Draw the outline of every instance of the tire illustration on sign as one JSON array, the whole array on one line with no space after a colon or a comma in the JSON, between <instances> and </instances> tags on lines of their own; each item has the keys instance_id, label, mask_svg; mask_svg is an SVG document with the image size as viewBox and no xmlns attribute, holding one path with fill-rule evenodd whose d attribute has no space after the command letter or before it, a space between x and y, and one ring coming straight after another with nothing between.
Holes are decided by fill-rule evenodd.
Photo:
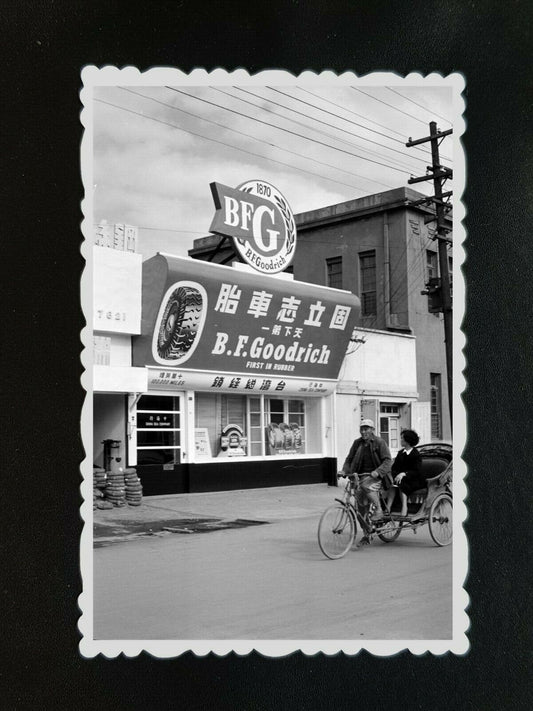
<instances>
[{"instance_id":1,"label":"tire illustration on sign","mask_svg":"<svg viewBox=\"0 0 533 711\"><path fill-rule=\"evenodd\" d=\"M152 348L154 358L159 364L176 365L183 363L192 355L198 344L205 320L207 308L207 295L205 290L198 282L182 281L171 286L167 291L162 301L154 329Z\"/></svg>"}]
</instances>

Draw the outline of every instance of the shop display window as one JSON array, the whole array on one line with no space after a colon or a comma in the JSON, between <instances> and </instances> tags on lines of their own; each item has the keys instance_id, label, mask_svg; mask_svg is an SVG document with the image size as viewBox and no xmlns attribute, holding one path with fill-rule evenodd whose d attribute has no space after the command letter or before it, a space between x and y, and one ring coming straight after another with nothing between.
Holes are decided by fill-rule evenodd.
<instances>
[{"instance_id":1,"label":"shop display window","mask_svg":"<svg viewBox=\"0 0 533 711\"><path fill-rule=\"evenodd\" d=\"M138 400L136 418L137 464L141 465L158 464L179 464L181 459L181 409L179 397L144 395Z\"/></svg>"},{"instance_id":2,"label":"shop display window","mask_svg":"<svg viewBox=\"0 0 533 711\"><path fill-rule=\"evenodd\" d=\"M304 399L295 399L263 396L255 397L207 393L196 393L195 420L195 433L198 440L196 450L198 455L203 457L290 456L320 452L321 446L319 435L320 429L320 412L319 401L309 402ZM308 441L309 428L313 432L315 444L310 447ZM209 441L209 447L205 447L206 436Z\"/></svg>"}]
</instances>

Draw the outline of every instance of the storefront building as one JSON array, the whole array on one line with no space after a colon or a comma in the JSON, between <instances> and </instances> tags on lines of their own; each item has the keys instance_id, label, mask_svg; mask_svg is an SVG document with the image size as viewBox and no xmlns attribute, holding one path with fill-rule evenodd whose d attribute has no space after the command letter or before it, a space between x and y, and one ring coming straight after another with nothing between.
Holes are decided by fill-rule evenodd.
<instances>
[{"instance_id":1,"label":"storefront building","mask_svg":"<svg viewBox=\"0 0 533 711\"><path fill-rule=\"evenodd\" d=\"M135 466L146 495L207 491L333 481L336 473L335 392L338 375L359 314L359 299L349 292L295 281L284 272L293 255L296 239L294 220L286 202L274 187L252 181L236 190L212 185L217 210L212 227L213 232L229 233L239 242L248 265L223 266L161 253L142 263L142 282L139 278L140 257L112 242L95 246L94 360L94 465L104 467L104 441L112 439L120 442L119 454L125 466ZM242 194L242 220L238 214Z\"/></svg>"},{"instance_id":2,"label":"storefront building","mask_svg":"<svg viewBox=\"0 0 533 711\"><path fill-rule=\"evenodd\" d=\"M358 314L358 300L350 293L187 259L160 254L142 264L142 280L136 296L131 281L118 284L115 278L99 279L99 294L107 288L116 300L119 293L130 303L142 302L142 318L137 328L120 320L124 311L110 309L106 332L95 332L94 397L94 465L103 466L103 442L107 439L121 441L120 452L126 466L135 466L147 495L330 481L336 470L334 433L331 427L337 378ZM95 247L99 266L113 262L120 274L131 256ZM138 331L129 335L110 330L119 327Z\"/></svg>"},{"instance_id":3,"label":"storefront building","mask_svg":"<svg viewBox=\"0 0 533 711\"><path fill-rule=\"evenodd\" d=\"M136 467L147 495L330 481L336 472L335 445L330 423L334 420L334 393L338 375L358 313L358 299L349 293L235 268L198 262L161 253L143 263L141 335L132 338L132 367L146 370L146 391L128 395L130 419L127 464Z\"/></svg>"}]
</instances>

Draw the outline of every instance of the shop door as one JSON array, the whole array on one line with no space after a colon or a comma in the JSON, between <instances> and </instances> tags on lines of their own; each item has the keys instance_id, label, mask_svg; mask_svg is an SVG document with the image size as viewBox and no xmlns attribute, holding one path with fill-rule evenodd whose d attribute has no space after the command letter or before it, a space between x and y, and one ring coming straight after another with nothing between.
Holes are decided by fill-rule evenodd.
<instances>
[{"instance_id":1,"label":"shop door","mask_svg":"<svg viewBox=\"0 0 533 711\"><path fill-rule=\"evenodd\" d=\"M184 434L183 399L181 395L142 395L137 403L136 420L136 450L138 466L159 466L169 470L182 463L182 450L185 439Z\"/></svg>"}]
</instances>

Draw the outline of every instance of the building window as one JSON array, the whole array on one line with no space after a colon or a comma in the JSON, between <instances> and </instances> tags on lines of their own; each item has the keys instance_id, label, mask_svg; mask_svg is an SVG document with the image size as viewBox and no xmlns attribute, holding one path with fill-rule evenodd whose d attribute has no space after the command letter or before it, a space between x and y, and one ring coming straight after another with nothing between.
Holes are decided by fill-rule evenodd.
<instances>
[{"instance_id":1,"label":"building window","mask_svg":"<svg viewBox=\"0 0 533 711\"><path fill-rule=\"evenodd\" d=\"M363 317L377 314L376 281L376 254L374 250L359 254L360 263L361 285L361 314Z\"/></svg>"},{"instance_id":2,"label":"building window","mask_svg":"<svg viewBox=\"0 0 533 711\"><path fill-rule=\"evenodd\" d=\"M426 258L427 276L426 283L429 283L430 279L438 277L438 257L437 253L431 250L426 250ZM427 306L428 312L433 313L433 315L439 316L438 312L431 311L431 297L428 297L427 302Z\"/></svg>"},{"instance_id":3,"label":"building window","mask_svg":"<svg viewBox=\"0 0 533 711\"><path fill-rule=\"evenodd\" d=\"M142 395L137 405L136 421L137 465L162 464L179 464L181 460L181 410L179 397L147 395Z\"/></svg>"},{"instance_id":4,"label":"building window","mask_svg":"<svg viewBox=\"0 0 533 711\"><path fill-rule=\"evenodd\" d=\"M264 396L258 397L235 396L207 393L196 393L195 427L207 432L211 457L244 456L298 455L307 453L307 425L306 402L302 399L277 398ZM224 431L232 427L241 435L239 443L228 442ZM319 414L313 412L310 420L314 420Z\"/></svg>"},{"instance_id":5,"label":"building window","mask_svg":"<svg viewBox=\"0 0 533 711\"><path fill-rule=\"evenodd\" d=\"M427 277L427 282L429 279L438 277L438 260L437 253L431 250L426 250Z\"/></svg>"},{"instance_id":6,"label":"building window","mask_svg":"<svg viewBox=\"0 0 533 711\"><path fill-rule=\"evenodd\" d=\"M437 373L430 373L430 402L431 424L431 437L436 440L440 440L442 436L442 405L441 382L441 375Z\"/></svg>"},{"instance_id":7,"label":"building window","mask_svg":"<svg viewBox=\"0 0 533 711\"><path fill-rule=\"evenodd\" d=\"M333 288L342 289L342 257L326 258L327 286Z\"/></svg>"},{"instance_id":8,"label":"building window","mask_svg":"<svg viewBox=\"0 0 533 711\"><path fill-rule=\"evenodd\" d=\"M400 446L400 438L399 417L400 413L398 404L382 404L380 406L380 437L386 442L390 449L398 450Z\"/></svg>"}]
</instances>

